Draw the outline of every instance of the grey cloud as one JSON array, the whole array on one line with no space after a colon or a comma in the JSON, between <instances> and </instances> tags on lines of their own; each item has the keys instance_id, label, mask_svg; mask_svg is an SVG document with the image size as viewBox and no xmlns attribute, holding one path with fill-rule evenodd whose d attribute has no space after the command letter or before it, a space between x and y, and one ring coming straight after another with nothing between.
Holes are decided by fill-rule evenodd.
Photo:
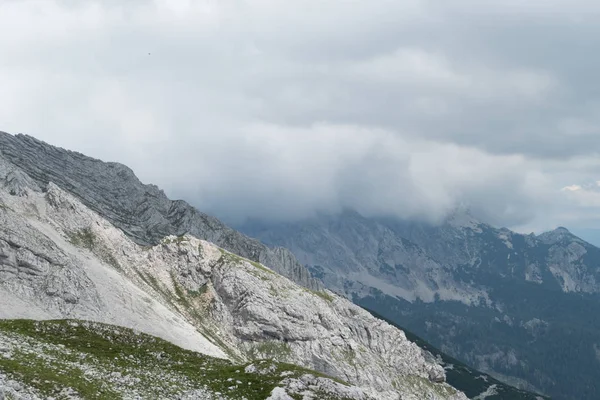
<instances>
[{"instance_id":1,"label":"grey cloud","mask_svg":"<svg viewBox=\"0 0 600 400\"><path fill-rule=\"evenodd\" d=\"M458 204L468 204L478 215L498 225L550 227L570 215L588 215L559 189L598 178L600 170L592 161L600 148L598 82L595 76L600 59L595 53L600 36L597 2L540 1L526 6L513 0L494 5L473 1L315 1L190 1L144 0L121 2L26 1L0 2L0 26L11 35L0 35L0 117L3 130L28 133L59 145L132 166L144 180L165 187L170 194L190 200L203 209L234 221L246 217L299 218L318 211L336 211L349 206L367 214L388 214L437 220Z\"/></svg>"}]
</instances>

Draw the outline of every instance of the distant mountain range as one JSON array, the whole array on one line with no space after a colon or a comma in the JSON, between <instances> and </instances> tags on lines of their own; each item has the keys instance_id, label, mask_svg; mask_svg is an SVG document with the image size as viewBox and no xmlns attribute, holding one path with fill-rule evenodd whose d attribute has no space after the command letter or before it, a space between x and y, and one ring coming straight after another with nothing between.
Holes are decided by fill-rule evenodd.
<instances>
[{"instance_id":1,"label":"distant mountain range","mask_svg":"<svg viewBox=\"0 0 600 400\"><path fill-rule=\"evenodd\" d=\"M271 224L253 221L238 228L247 234L258 238L268 245L287 247L318 278L329 288L378 313L421 336L447 353L506 382L530 390L548 394L557 399L595 399L600 398L600 279L600 250L562 228L539 235L522 235L503 228L499 229L479 221L465 211L457 211L439 225L385 218L367 218L354 211L346 211L337 215L322 215L298 222Z\"/></svg>"}]
</instances>

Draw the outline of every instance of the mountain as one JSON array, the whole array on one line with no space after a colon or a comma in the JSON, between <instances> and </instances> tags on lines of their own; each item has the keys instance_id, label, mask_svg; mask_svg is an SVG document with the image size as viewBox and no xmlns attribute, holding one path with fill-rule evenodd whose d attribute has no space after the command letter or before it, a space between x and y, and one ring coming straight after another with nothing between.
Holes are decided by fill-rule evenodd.
<instances>
[{"instance_id":1,"label":"mountain","mask_svg":"<svg viewBox=\"0 0 600 400\"><path fill-rule=\"evenodd\" d=\"M101 398L261 399L277 400L308 399L465 400L465 394L445 382L446 370L434 356L408 339L403 331L374 316L348 300L292 274L303 286L277 273L275 269L195 236L192 232L203 232L235 249L257 249L256 257L277 261L284 250L274 251L193 210L183 212L191 222L182 223L186 231L178 235L166 235L159 239L154 229L171 229L182 221L158 206L156 198L136 203L146 196L138 193L159 193L158 189L141 185L133 175L115 179L126 167L109 165L26 138L4 137L0 151L0 319L0 393L9 398ZM87 192L94 181L112 195L98 193L99 201ZM15 143L30 143L36 151L17 152ZM44 185L44 176L61 178ZM111 188L101 177L103 173L117 188Z\"/></svg>"},{"instance_id":2,"label":"mountain","mask_svg":"<svg viewBox=\"0 0 600 400\"><path fill-rule=\"evenodd\" d=\"M499 229L479 221L465 211L456 211L439 225L385 218L367 218L353 211L346 211L337 215L321 215L299 222L270 224L257 221L250 222L239 228L267 244L288 247L304 265L330 289L414 332L450 355L492 375L498 379L529 390L546 393L557 399L595 399L600 397L600 320L595 316L600 314L600 250L562 228L539 235L522 235L504 228Z\"/></svg>"},{"instance_id":3,"label":"mountain","mask_svg":"<svg viewBox=\"0 0 600 400\"><path fill-rule=\"evenodd\" d=\"M9 177L8 185L11 192L19 194L28 186L40 189L52 182L78 198L82 203L105 218L139 245L157 245L164 236L189 234L208 241L251 260L262 263L307 288L317 289L321 287L319 282L311 278L309 273L285 248L270 249L258 241L250 238L230 228L217 219L200 212L182 200L172 201L156 186L142 184L130 168L118 163L106 163L78 153L51 146L30 136L20 134L15 136L0 131L0 150L4 159L20 168Z\"/></svg>"},{"instance_id":4,"label":"mountain","mask_svg":"<svg viewBox=\"0 0 600 400\"><path fill-rule=\"evenodd\" d=\"M465 393L469 398L476 399L490 399L500 400L504 399L517 400L543 400L547 398L527 391L518 389L502 382L485 373L482 373L447 355L419 337L373 311L370 310L371 314L403 330L409 340L415 343L433 355L436 359L445 369L447 382Z\"/></svg>"}]
</instances>

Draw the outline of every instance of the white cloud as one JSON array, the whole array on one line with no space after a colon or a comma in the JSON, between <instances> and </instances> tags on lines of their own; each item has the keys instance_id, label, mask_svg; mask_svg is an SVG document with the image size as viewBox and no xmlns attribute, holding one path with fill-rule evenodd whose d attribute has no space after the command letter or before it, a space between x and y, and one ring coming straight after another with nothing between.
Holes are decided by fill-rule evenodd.
<instances>
[{"instance_id":1,"label":"white cloud","mask_svg":"<svg viewBox=\"0 0 600 400\"><path fill-rule=\"evenodd\" d=\"M579 207L596 209L595 210L600 218L600 192L599 185L595 182L583 186L579 185L573 185L563 188L567 195L570 200Z\"/></svg>"}]
</instances>

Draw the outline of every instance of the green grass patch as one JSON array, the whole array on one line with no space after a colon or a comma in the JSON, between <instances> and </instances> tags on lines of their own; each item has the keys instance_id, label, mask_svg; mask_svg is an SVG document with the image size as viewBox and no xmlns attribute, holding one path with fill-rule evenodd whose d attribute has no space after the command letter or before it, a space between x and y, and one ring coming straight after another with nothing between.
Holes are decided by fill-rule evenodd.
<instances>
[{"instance_id":1,"label":"green grass patch","mask_svg":"<svg viewBox=\"0 0 600 400\"><path fill-rule=\"evenodd\" d=\"M355 352L351 349L346 349L342 350L342 356L344 361L350 364L354 364L356 357L356 356Z\"/></svg>"},{"instance_id":2,"label":"green grass patch","mask_svg":"<svg viewBox=\"0 0 600 400\"><path fill-rule=\"evenodd\" d=\"M275 275L275 273L271 270L267 268L261 264L260 263L249 260L247 260L248 262L256 268L264 272Z\"/></svg>"},{"instance_id":3,"label":"green grass patch","mask_svg":"<svg viewBox=\"0 0 600 400\"><path fill-rule=\"evenodd\" d=\"M283 371L289 373L291 377L299 377L308 373L318 376L323 375L297 366L266 361L254 362L261 368L273 365L265 374L245 373L246 364L236 364L229 361L214 358L180 348L161 339L124 328L103 324L70 320L36 322L29 320L0 321L0 333L17 338L24 349L36 349L36 353L31 351L14 352L12 359L0 357L0 370L9 375L38 390L46 396L55 396L64 388L73 388L83 399L119 399L133 390L143 398L176 398L181 391L207 387L212 393L219 392L231 399L261 400L268 397L273 388L281 384ZM133 384L124 385L109 378L110 373L115 371L134 379ZM265 344L261 350L268 352L289 352L281 345ZM91 370L99 372L95 374L84 373Z\"/></svg>"},{"instance_id":4,"label":"green grass patch","mask_svg":"<svg viewBox=\"0 0 600 400\"><path fill-rule=\"evenodd\" d=\"M239 256L224 249L220 248L221 256L220 262L227 261L233 263L242 264L240 263L246 262L248 263L260 271L274 276L278 275L276 273L263 265L255 261ZM267 276L266 278L256 274L254 275L264 280L268 280Z\"/></svg>"},{"instance_id":5,"label":"green grass patch","mask_svg":"<svg viewBox=\"0 0 600 400\"><path fill-rule=\"evenodd\" d=\"M317 291L309 289L303 289L310 293L319 297L329 302L333 302L334 301L334 297L324 291Z\"/></svg>"},{"instance_id":6,"label":"green grass patch","mask_svg":"<svg viewBox=\"0 0 600 400\"><path fill-rule=\"evenodd\" d=\"M96 241L96 237L91 228L87 227L77 231L69 234L69 239L72 244L76 246L85 248L91 250L94 246Z\"/></svg>"}]
</instances>

